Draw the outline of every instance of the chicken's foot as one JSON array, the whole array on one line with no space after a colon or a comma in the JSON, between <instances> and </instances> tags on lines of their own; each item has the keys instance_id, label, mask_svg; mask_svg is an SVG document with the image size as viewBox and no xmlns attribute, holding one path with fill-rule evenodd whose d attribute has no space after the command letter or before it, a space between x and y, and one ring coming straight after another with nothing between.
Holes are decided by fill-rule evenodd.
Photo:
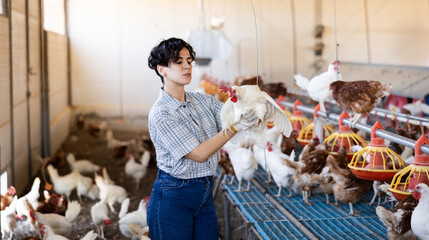
<instances>
[{"instance_id":1,"label":"chicken's foot","mask_svg":"<svg viewBox=\"0 0 429 240\"><path fill-rule=\"evenodd\" d=\"M281 196L281 192L282 188L283 187L279 186L278 194L274 196L279 197Z\"/></svg>"},{"instance_id":2,"label":"chicken's foot","mask_svg":"<svg viewBox=\"0 0 429 240\"><path fill-rule=\"evenodd\" d=\"M233 176L231 176L231 179L229 183L227 184L232 185L234 181L234 179L236 177Z\"/></svg>"},{"instance_id":3,"label":"chicken's foot","mask_svg":"<svg viewBox=\"0 0 429 240\"><path fill-rule=\"evenodd\" d=\"M351 203L349 203L350 211L348 214L354 216L360 216L360 213L363 211L354 211L353 206L353 204Z\"/></svg>"}]
</instances>

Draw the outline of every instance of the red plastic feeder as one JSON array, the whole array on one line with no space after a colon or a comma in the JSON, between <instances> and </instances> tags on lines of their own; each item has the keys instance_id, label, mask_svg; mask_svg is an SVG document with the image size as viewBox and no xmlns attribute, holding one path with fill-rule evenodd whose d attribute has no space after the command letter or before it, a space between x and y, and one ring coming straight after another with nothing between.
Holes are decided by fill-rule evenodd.
<instances>
[{"instance_id":1,"label":"red plastic feeder","mask_svg":"<svg viewBox=\"0 0 429 240\"><path fill-rule=\"evenodd\" d=\"M421 183L425 183L429 186L429 155L421 152L421 146L424 144L429 144L429 140L423 135L415 142L415 157L414 162L407 167L397 173L393 178L389 188L388 189L394 196L398 201L400 201L410 194L412 190L417 184Z\"/></svg>"},{"instance_id":2,"label":"red plastic feeder","mask_svg":"<svg viewBox=\"0 0 429 240\"><path fill-rule=\"evenodd\" d=\"M350 130L349 126L343 124L342 121L345 118L351 118L344 110L339 117L339 128L338 132L335 132L325 139L324 143L332 146L331 149L330 154L337 155L337 151L344 145L346 149L347 155L349 162L353 158L354 152L351 151L351 147L357 145L364 147L366 147L366 143L364 139L352 131Z\"/></svg>"},{"instance_id":3,"label":"red plastic feeder","mask_svg":"<svg viewBox=\"0 0 429 240\"><path fill-rule=\"evenodd\" d=\"M356 177L367 180L376 181L390 181L399 170L405 167L402 158L392 150L384 145L384 138L377 137L375 133L377 129L385 129L378 120L371 129L371 143L367 146L354 154L352 159L348 166Z\"/></svg>"},{"instance_id":4,"label":"red plastic feeder","mask_svg":"<svg viewBox=\"0 0 429 240\"><path fill-rule=\"evenodd\" d=\"M314 118L313 122L302 129L301 130L298 135L297 140L302 146L304 146L308 144L310 140L314 138L314 121L317 117L317 113L320 109L320 105L318 104L314 110L313 116ZM330 136L334 131L334 130L333 126L329 125L324 125L323 128L324 129L323 133L324 139L326 136Z\"/></svg>"},{"instance_id":5,"label":"red plastic feeder","mask_svg":"<svg viewBox=\"0 0 429 240\"><path fill-rule=\"evenodd\" d=\"M280 102L285 100L283 96L280 95L277 99L276 102L278 105L284 112L288 117L289 119L292 115L292 113L286 110L284 105L280 104L282 103Z\"/></svg>"},{"instance_id":6,"label":"red plastic feeder","mask_svg":"<svg viewBox=\"0 0 429 240\"><path fill-rule=\"evenodd\" d=\"M299 101L301 100L296 100L293 107L293 113L291 117L289 117L289 121L290 120L294 130L299 133L300 131L308 125L311 124L311 121L303 115L302 111L297 110L297 105L301 105L303 104Z\"/></svg>"}]
</instances>

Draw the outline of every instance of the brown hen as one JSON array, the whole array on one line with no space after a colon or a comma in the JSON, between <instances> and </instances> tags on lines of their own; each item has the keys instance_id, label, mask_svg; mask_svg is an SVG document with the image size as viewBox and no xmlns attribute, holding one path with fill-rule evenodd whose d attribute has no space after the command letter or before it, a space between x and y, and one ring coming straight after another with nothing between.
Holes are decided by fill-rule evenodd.
<instances>
[{"instance_id":1,"label":"brown hen","mask_svg":"<svg viewBox=\"0 0 429 240\"><path fill-rule=\"evenodd\" d=\"M392 212L388 210L381 206L376 207L376 213L387 229L387 234L388 238L392 240L411 239L417 239L413 232L411 228L411 220L412 214L415 208L418 204L419 200L415 199L412 195L409 195L400 202L398 204L393 210Z\"/></svg>"},{"instance_id":2,"label":"brown hen","mask_svg":"<svg viewBox=\"0 0 429 240\"><path fill-rule=\"evenodd\" d=\"M372 111L379 98L389 95L390 91L392 87L390 83L382 83L378 81L372 81L363 80L359 81L352 81L348 82L342 81L335 81L330 84L330 89L336 102L344 109L353 111L356 114L351 121L351 126L358 121L362 114L368 113Z\"/></svg>"},{"instance_id":3,"label":"brown hen","mask_svg":"<svg viewBox=\"0 0 429 240\"><path fill-rule=\"evenodd\" d=\"M355 216L359 214L353 210L353 204L359 201L362 195L372 186L372 182L360 179L356 177L353 174L350 169L341 169L333 158L328 158L327 161L331 175L334 179L335 183L333 187L333 191L336 202L340 201L344 203L349 204L350 210L349 214Z\"/></svg>"},{"instance_id":4,"label":"brown hen","mask_svg":"<svg viewBox=\"0 0 429 240\"><path fill-rule=\"evenodd\" d=\"M284 83L280 82L278 83L268 83L263 85L262 90L266 92L267 94L273 98L276 98L280 96L286 96L287 92L287 89Z\"/></svg>"}]
</instances>

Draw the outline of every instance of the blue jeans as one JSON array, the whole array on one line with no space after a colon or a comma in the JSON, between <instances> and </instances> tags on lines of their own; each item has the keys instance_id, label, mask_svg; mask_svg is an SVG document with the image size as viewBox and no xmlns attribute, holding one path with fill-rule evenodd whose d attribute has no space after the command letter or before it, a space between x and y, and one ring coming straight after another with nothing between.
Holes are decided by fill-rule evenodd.
<instances>
[{"instance_id":1,"label":"blue jeans","mask_svg":"<svg viewBox=\"0 0 429 240\"><path fill-rule=\"evenodd\" d=\"M205 239L203 240L219 239L218 235L217 220L212 192L213 184L213 176L190 179L181 179L173 177L159 169L158 175L153 187L147 209L147 221L149 228L151 240L166 239L166 240L175 239L184 239L188 240L193 239Z\"/></svg>"}]
</instances>

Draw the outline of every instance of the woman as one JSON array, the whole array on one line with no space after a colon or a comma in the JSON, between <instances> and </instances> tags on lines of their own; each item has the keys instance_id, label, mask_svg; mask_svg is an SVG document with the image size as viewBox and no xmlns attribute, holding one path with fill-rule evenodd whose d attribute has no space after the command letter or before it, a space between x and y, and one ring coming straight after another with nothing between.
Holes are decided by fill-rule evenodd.
<instances>
[{"instance_id":1,"label":"woman","mask_svg":"<svg viewBox=\"0 0 429 240\"><path fill-rule=\"evenodd\" d=\"M220 156L219 149L239 131L248 129L256 124L257 118L255 112L250 112L242 116L239 122L231 124L226 130L222 130L220 116L222 104L212 96L189 92L185 92L184 87L191 82L192 72L192 64L195 60L195 53L190 45L181 39L171 38L163 41L151 50L147 65L160 77L163 84L158 98L151 110L148 118L149 132L155 147L157 156L158 175L153 187L147 210L147 221L149 226L151 239L218 239L217 221L212 193L213 178Z\"/></svg>"}]
</instances>

